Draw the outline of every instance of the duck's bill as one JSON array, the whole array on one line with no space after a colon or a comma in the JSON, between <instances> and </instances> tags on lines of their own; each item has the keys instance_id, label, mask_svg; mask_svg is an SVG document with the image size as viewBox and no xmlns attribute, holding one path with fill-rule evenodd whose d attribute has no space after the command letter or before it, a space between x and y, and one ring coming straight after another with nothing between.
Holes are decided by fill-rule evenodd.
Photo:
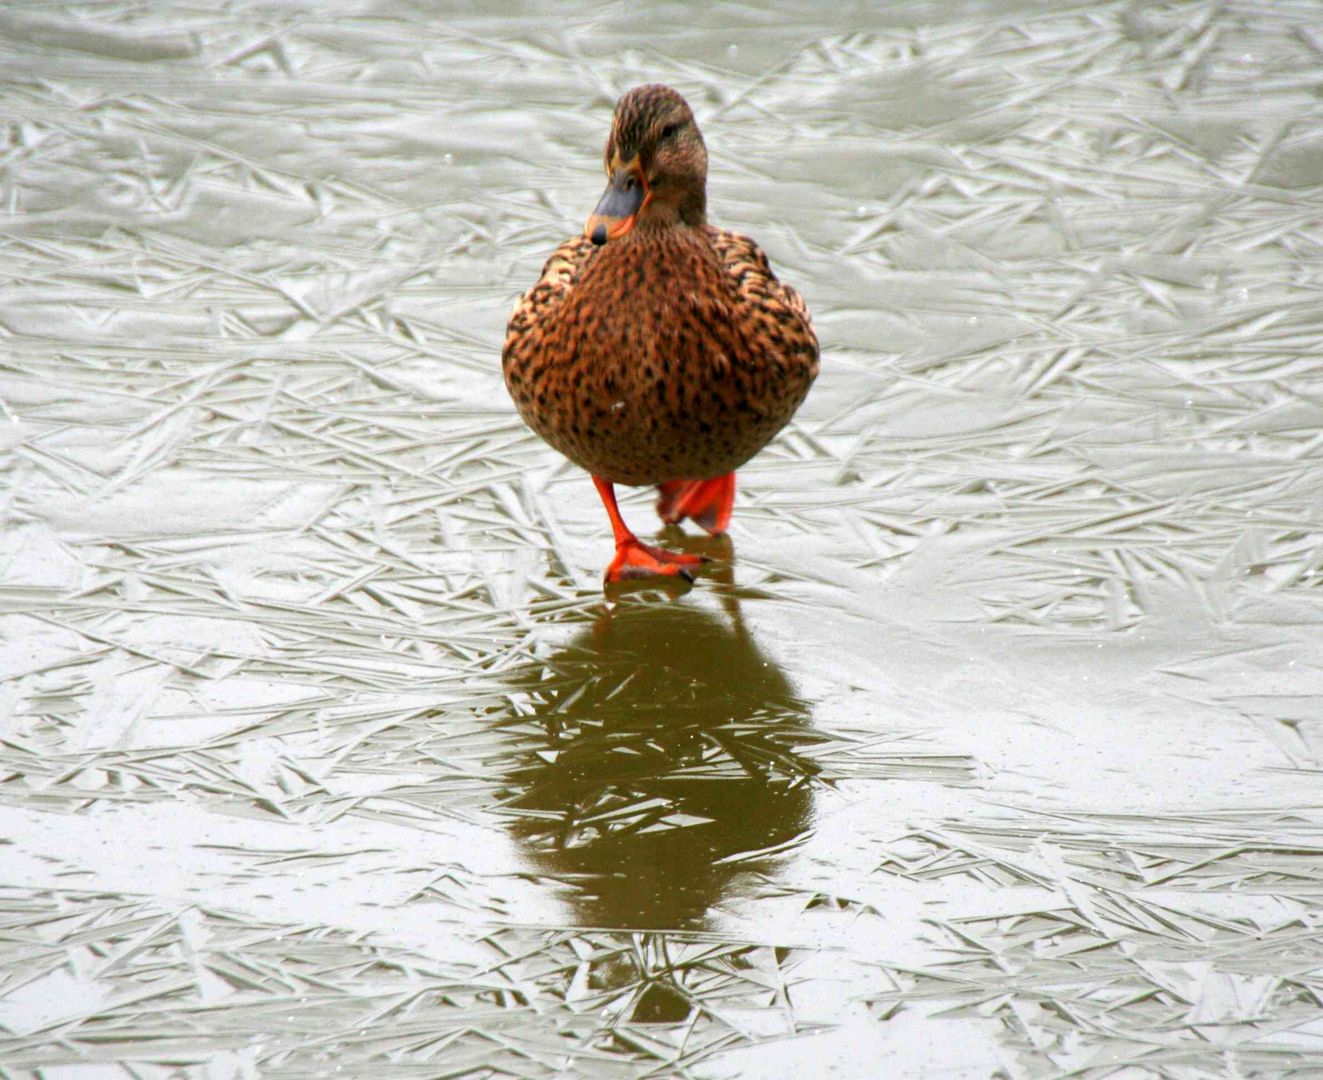
<instances>
[{"instance_id":1,"label":"duck's bill","mask_svg":"<svg viewBox=\"0 0 1323 1080\"><path fill-rule=\"evenodd\" d=\"M634 225L648 197L647 187L636 169L619 169L614 172L606 190L586 224L585 233L594 244L601 245L625 235Z\"/></svg>"}]
</instances>

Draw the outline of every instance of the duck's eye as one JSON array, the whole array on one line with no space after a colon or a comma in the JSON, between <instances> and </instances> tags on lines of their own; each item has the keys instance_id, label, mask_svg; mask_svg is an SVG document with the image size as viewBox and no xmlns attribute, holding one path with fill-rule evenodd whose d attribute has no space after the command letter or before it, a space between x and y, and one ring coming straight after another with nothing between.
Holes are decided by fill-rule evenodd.
<instances>
[{"instance_id":1,"label":"duck's eye","mask_svg":"<svg viewBox=\"0 0 1323 1080\"><path fill-rule=\"evenodd\" d=\"M671 123L666 125L661 129L660 136L662 140L668 139L674 135L679 131L680 125L675 123Z\"/></svg>"}]
</instances>

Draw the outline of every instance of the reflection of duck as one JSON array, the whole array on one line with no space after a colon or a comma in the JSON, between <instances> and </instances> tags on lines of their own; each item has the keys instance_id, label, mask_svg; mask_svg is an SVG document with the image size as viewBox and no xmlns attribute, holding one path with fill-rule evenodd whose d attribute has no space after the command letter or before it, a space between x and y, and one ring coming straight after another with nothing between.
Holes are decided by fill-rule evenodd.
<instances>
[{"instance_id":1,"label":"reflection of duck","mask_svg":"<svg viewBox=\"0 0 1323 1080\"><path fill-rule=\"evenodd\" d=\"M807 709L781 671L749 638L733 605L730 620L684 605L634 604L608 611L517 689L530 695L541 732L507 773L506 807L516 815L511 830L530 850L538 872L573 885L580 924L601 927L699 928L740 872L766 866L771 857L737 857L787 844L808 827L814 764L797 749L816 740L807 726Z\"/></svg>"},{"instance_id":2,"label":"reflection of duck","mask_svg":"<svg viewBox=\"0 0 1323 1080\"><path fill-rule=\"evenodd\" d=\"M502 359L507 386L523 419L553 446L592 474L613 526L616 554L605 580L688 574L698 558L641 543L625 524L617 508L613 483L659 486L659 516L674 524L688 516L712 533L725 532L734 496L735 472L790 420L818 371L818 348L805 304L796 291L778 281L762 251L750 238L706 224L707 151L690 108L676 90L657 85L633 88L618 101L605 151L609 184L583 235L563 243L546 263L540 279L520 301L510 318Z\"/></svg>"}]
</instances>

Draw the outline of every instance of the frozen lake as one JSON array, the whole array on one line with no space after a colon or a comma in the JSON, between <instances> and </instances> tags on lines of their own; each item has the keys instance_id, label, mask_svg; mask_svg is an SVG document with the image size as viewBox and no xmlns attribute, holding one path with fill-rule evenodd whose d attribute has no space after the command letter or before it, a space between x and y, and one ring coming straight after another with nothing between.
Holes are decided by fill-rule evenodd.
<instances>
[{"instance_id":1,"label":"frozen lake","mask_svg":"<svg viewBox=\"0 0 1323 1080\"><path fill-rule=\"evenodd\" d=\"M1323 3L690 5L237 1L223 5L8 3L0 13L0 921L0 1075L9 1078L511 1077L1264 1078L1323 1075ZM693 105L710 150L710 219L754 236L814 311L823 372L794 424L742 472L730 544L691 543L725 557L686 594L602 597L611 534L590 482L520 424L499 374L505 318L557 242L580 229L602 190L601 149L619 92L653 80L676 85ZM629 520L650 536L651 493L622 491Z\"/></svg>"}]
</instances>

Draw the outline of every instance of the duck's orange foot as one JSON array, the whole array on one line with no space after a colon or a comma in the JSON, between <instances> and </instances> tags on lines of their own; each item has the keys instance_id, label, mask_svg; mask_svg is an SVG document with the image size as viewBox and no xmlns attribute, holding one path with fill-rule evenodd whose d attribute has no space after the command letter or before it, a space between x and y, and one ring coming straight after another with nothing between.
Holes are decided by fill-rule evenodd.
<instances>
[{"instance_id":1,"label":"duck's orange foot","mask_svg":"<svg viewBox=\"0 0 1323 1080\"><path fill-rule=\"evenodd\" d=\"M705 556L673 552L633 539L617 544L615 557L606 570L605 581L611 583L662 576L669 577L679 577L691 583L694 579L689 567L709 561Z\"/></svg>"},{"instance_id":2,"label":"duck's orange foot","mask_svg":"<svg viewBox=\"0 0 1323 1080\"><path fill-rule=\"evenodd\" d=\"M657 513L662 520L670 524L677 524L687 517L715 536L725 532L729 525L735 495L735 472L707 480L675 480L665 482L658 487Z\"/></svg>"}]
</instances>

